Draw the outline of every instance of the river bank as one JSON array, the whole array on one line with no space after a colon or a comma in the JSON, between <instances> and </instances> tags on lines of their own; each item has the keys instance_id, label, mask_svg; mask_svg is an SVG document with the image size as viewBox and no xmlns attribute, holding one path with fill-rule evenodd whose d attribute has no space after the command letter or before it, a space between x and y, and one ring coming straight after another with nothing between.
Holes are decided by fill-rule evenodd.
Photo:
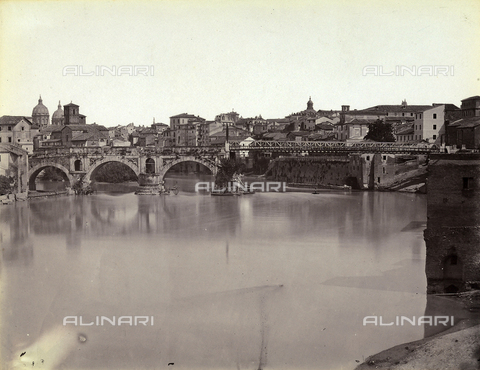
<instances>
[{"instance_id":1,"label":"river bank","mask_svg":"<svg viewBox=\"0 0 480 370\"><path fill-rule=\"evenodd\" d=\"M480 291L476 291L454 295L455 299L461 301L467 310L474 313L473 317L462 320L450 329L429 337L420 340L399 345L391 348L369 357L354 370L378 369L405 370L417 369L422 370L428 369L443 370L457 369L466 370L480 369Z\"/></svg>"}]
</instances>

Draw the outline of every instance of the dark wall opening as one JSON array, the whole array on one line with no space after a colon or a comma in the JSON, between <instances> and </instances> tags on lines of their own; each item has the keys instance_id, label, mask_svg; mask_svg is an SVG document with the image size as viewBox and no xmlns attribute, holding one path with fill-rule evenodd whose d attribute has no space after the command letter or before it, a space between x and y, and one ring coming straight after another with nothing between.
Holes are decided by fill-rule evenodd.
<instances>
[{"instance_id":1,"label":"dark wall opening","mask_svg":"<svg viewBox=\"0 0 480 370\"><path fill-rule=\"evenodd\" d=\"M119 183L133 181L139 181L135 173L131 168L124 164L120 162L108 162L98 167L92 174L91 177L91 181L96 182Z\"/></svg>"},{"instance_id":2,"label":"dark wall opening","mask_svg":"<svg viewBox=\"0 0 480 370\"><path fill-rule=\"evenodd\" d=\"M148 158L146 161L146 173L152 174L155 173L155 160L151 158Z\"/></svg>"}]
</instances>

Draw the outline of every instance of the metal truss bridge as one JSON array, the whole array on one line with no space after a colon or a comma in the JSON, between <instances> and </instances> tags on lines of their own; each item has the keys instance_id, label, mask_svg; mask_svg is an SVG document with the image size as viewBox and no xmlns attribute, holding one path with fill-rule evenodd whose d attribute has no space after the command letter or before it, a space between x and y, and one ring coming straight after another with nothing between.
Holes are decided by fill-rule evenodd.
<instances>
[{"instance_id":1,"label":"metal truss bridge","mask_svg":"<svg viewBox=\"0 0 480 370\"><path fill-rule=\"evenodd\" d=\"M281 152L307 152L330 153L340 153L344 152L351 153L357 153L361 152L368 153L388 153L411 154L425 154L436 153L440 151L439 145L424 143L412 144L393 142L349 142L333 141L329 142L325 141L255 141L246 146L236 142L229 143L229 151L258 151Z\"/></svg>"}]
</instances>

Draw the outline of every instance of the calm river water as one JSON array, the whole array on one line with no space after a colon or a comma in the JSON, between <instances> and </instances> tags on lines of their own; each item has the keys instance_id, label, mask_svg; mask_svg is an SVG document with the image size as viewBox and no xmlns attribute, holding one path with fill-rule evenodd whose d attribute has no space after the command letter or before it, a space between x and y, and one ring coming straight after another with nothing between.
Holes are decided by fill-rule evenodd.
<instances>
[{"instance_id":1,"label":"calm river water","mask_svg":"<svg viewBox=\"0 0 480 370\"><path fill-rule=\"evenodd\" d=\"M239 197L213 197L192 192L195 176L177 176L176 180L182 190L177 196L139 196L106 188L91 196L61 196L0 206L2 362L44 369L352 369L368 356L397 344L423 338L425 329L421 326L387 326L363 325L364 316L382 316L387 322L400 315L411 317L424 315L427 307L423 231L426 220L426 197L412 194L368 192L328 192L317 195L306 193L261 193ZM436 302L433 306L450 314L448 305ZM130 325L137 315L148 325ZM96 316L105 316L117 325L104 320L97 323Z\"/></svg>"}]
</instances>

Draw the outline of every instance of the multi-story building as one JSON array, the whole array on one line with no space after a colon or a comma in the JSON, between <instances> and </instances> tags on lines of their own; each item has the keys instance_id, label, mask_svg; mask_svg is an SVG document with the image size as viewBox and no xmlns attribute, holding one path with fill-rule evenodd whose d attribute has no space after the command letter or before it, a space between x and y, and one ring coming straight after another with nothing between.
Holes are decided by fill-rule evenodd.
<instances>
[{"instance_id":1,"label":"multi-story building","mask_svg":"<svg viewBox=\"0 0 480 370\"><path fill-rule=\"evenodd\" d=\"M414 132L414 141L420 141L422 140L437 144L445 144L445 121L456 114L459 116L460 112L459 108L452 104L433 104L433 106L420 112L416 112L413 126Z\"/></svg>"},{"instance_id":2,"label":"multi-story building","mask_svg":"<svg viewBox=\"0 0 480 370\"><path fill-rule=\"evenodd\" d=\"M446 125L446 145L450 147L454 150L463 148L468 149L473 149L480 150L480 96L474 96L469 98L462 100L461 111L461 115L463 118L455 120L451 118Z\"/></svg>"},{"instance_id":3,"label":"multi-story building","mask_svg":"<svg viewBox=\"0 0 480 370\"><path fill-rule=\"evenodd\" d=\"M33 138L38 134L39 130L38 126L33 124L28 118L21 116L2 116L0 119L0 143L13 144L31 153L33 150Z\"/></svg>"},{"instance_id":4,"label":"multi-story building","mask_svg":"<svg viewBox=\"0 0 480 370\"><path fill-rule=\"evenodd\" d=\"M408 105L405 99L401 105L379 105L360 110L350 110L350 105L342 105L342 109L340 115L340 121L335 125L336 129L336 138L343 141L350 140L362 140L368 132L368 125L378 120L396 125L400 125L415 121L415 113L423 111L432 107L428 105Z\"/></svg>"},{"instance_id":5,"label":"multi-story building","mask_svg":"<svg viewBox=\"0 0 480 370\"><path fill-rule=\"evenodd\" d=\"M64 105L64 124L67 125L78 125L78 124L82 125L86 124L86 116L83 115L79 113L79 106L75 104L71 103Z\"/></svg>"},{"instance_id":6,"label":"multi-story building","mask_svg":"<svg viewBox=\"0 0 480 370\"><path fill-rule=\"evenodd\" d=\"M480 116L480 96L473 96L462 100L461 108L462 110L462 117L476 117Z\"/></svg>"},{"instance_id":7,"label":"multi-story building","mask_svg":"<svg viewBox=\"0 0 480 370\"><path fill-rule=\"evenodd\" d=\"M170 117L170 128L173 132L174 146L198 146L198 142L203 143L208 142L208 139L205 139L204 133L209 131L206 127L206 119L186 113L185 113ZM169 132L166 136L171 136Z\"/></svg>"}]
</instances>

